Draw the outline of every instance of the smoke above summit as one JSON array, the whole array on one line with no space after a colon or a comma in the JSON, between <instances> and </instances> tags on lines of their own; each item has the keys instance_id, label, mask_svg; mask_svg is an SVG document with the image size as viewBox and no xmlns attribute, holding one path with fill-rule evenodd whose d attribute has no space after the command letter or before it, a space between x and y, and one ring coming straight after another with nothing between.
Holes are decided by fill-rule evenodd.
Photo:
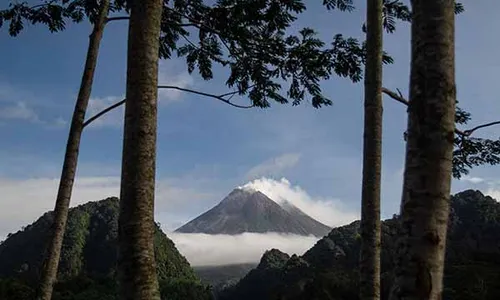
<instances>
[{"instance_id":1,"label":"smoke above summit","mask_svg":"<svg viewBox=\"0 0 500 300\"><path fill-rule=\"evenodd\" d=\"M292 185L288 179L284 178L277 180L270 178L263 177L249 182L239 187L246 190L253 190L262 192L272 200L281 205L283 205L289 202L313 218L329 226L334 227L344 225L353 221L359 218L359 213L345 208L340 201L336 199L320 198L312 197L303 189L297 185Z\"/></svg>"}]
</instances>

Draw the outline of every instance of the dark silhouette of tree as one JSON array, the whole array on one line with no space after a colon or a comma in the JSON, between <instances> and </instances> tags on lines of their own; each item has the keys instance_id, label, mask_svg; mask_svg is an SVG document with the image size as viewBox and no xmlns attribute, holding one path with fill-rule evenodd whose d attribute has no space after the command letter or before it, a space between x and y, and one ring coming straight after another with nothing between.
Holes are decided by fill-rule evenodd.
<instances>
[{"instance_id":1,"label":"dark silhouette of tree","mask_svg":"<svg viewBox=\"0 0 500 300\"><path fill-rule=\"evenodd\" d=\"M360 299L369 300L375 300L380 299L380 280L381 264L380 259L381 233L380 204L382 144L382 82L383 30L383 0L367 0L366 21L366 60L364 84L364 126L362 196L360 233L361 237L361 245L359 266L360 270Z\"/></svg>"},{"instance_id":2,"label":"dark silhouette of tree","mask_svg":"<svg viewBox=\"0 0 500 300\"><path fill-rule=\"evenodd\" d=\"M412 0L412 43L409 111L403 198L399 245L395 261L395 279L390 299L425 299L432 300L441 299L445 249L449 211L455 124L456 87L455 87L454 0L432 1Z\"/></svg>"},{"instance_id":3,"label":"dark silhouette of tree","mask_svg":"<svg viewBox=\"0 0 500 300\"><path fill-rule=\"evenodd\" d=\"M175 51L178 56L185 57L189 73L197 70L205 80L213 79L212 64L218 64L230 69L230 75L225 83L234 91L225 94L211 96L234 106L251 107L269 107L272 101L297 105L307 98L315 108L327 105L333 102L321 93L320 82L334 74L357 81L361 79L361 65L364 60L364 48L354 39L336 35L329 46L316 37L314 30L307 28L302 29L298 35L287 35L286 30L305 8L303 1L297 0L284 2L276 0L245 2L233 0L222 0L211 6L206 5L200 0L184 1L162 1L161 28L159 39L159 58L169 59ZM49 299L55 278L55 272L60 251L59 238L63 236L76 168L80 138L83 127L91 122L84 122L97 55L98 45L105 22L131 19L127 14L133 6L131 2L116 0L109 4L109 12L116 14L108 16L107 1L77 0L52 0L33 6L22 3L11 4L8 9L0 11L0 26L8 22L10 34L14 36L20 33L26 23L46 25L51 32L64 30L67 21L80 22L87 18L95 25L91 38L96 38L89 46L89 57L82 81L82 88L77 101L71 127L55 210L54 236L49 245L49 253L43 274L41 298ZM229 98L235 94L248 96L252 104L243 106L231 103ZM281 92L281 81L290 81L290 87L284 96ZM147 228L133 227L139 235L147 237ZM134 260L138 257L132 245L129 257ZM331 9L349 10L341 5L331 4ZM142 262L138 260L126 262L140 266ZM151 195L145 195L149 200L143 204L152 203ZM123 209L124 218L128 210L132 205ZM154 165L154 155L148 163ZM153 179L146 173L141 175ZM160 86L164 88L181 88ZM204 92L191 91L200 94ZM123 247L129 243L123 242ZM151 290L156 289L153 284Z\"/></svg>"},{"instance_id":4,"label":"dark silhouette of tree","mask_svg":"<svg viewBox=\"0 0 500 300\"><path fill-rule=\"evenodd\" d=\"M154 243L154 200L156 161L158 65L160 42L160 28L162 16L162 2L158 0L138 0L129 2L130 8L130 17L128 37L127 62L127 81L121 183L118 240L119 244L118 253L118 278L120 299L141 300L160 300L160 294L155 262Z\"/></svg>"},{"instance_id":5,"label":"dark silhouette of tree","mask_svg":"<svg viewBox=\"0 0 500 300\"><path fill-rule=\"evenodd\" d=\"M71 2L66 1L47 1L31 7L24 3L11 4L8 9L0 11L0 27L4 21L9 21L9 34L16 37L23 29L26 21L35 24L45 24L51 32L64 31L66 21L80 22L86 17L93 25L93 29L90 35L88 48L81 83L70 126L61 176L54 209L55 215L40 276L40 284L36 299L51 300L53 287L56 280L57 272L61 250L62 241L65 231L70 200L76 172L80 142L85 115L90 97L100 44L110 6L109 0L97 1L75 1Z\"/></svg>"}]
</instances>

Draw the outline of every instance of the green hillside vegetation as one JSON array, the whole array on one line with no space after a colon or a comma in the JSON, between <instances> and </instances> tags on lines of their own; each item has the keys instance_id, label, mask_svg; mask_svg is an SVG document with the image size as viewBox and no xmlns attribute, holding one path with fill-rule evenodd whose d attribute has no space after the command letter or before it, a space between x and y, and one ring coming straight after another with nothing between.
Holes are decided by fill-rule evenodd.
<instances>
[{"instance_id":1,"label":"green hillside vegetation","mask_svg":"<svg viewBox=\"0 0 500 300\"><path fill-rule=\"evenodd\" d=\"M359 220L348 225L334 229L302 256L289 256L275 249L265 253L256 269L252 270L237 284L222 291L217 298L224 300L269 299L292 300L358 300L359 283L358 264L360 248ZM476 299L487 300L500 299L500 224L500 203L478 191L467 190L452 197L447 248L443 300L465 300ZM382 223L382 299L388 299L393 275L392 270L396 247L395 241L398 229L398 216Z\"/></svg>"},{"instance_id":2,"label":"green hillside vegetation","mask_svg":"<svg viewBox=\"0 0 500 300\"><path fill-rule=\"evenodd\" d=\"M117 236L119 200L115 198L109 198L101 201L88 203L77 207L70 210L67 229L64 239L58 277L58 282L55 287L54 300L109 300L116 299ZM5 300L32 299L42 261L44 245L47 240L47 233L53 217L53 213L49 212L40 217L37 221L14 234L10 234L7 239L0 246L0 299ZM161 230L156 224L155 239L155 252L157 263L157 268L162 294L169 295L169 300L184 299L207 300L212 298L209 288L200 282L186 259L180 254L171 240Z\"/></svg>"}]
</instances>

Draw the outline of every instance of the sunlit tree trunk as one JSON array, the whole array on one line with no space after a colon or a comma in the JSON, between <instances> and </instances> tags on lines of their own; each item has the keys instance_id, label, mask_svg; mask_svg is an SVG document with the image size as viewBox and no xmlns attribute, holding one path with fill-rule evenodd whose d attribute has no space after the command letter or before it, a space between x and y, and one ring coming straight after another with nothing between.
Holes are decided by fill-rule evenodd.
<instances>
[{"instance_id":1,"label":"sunlit tree trunk","mask_svg":"<svg viewBox=\"0 0 500 300\"><path fill-rule=\"evenodd\" d=\"M89 38L89 44L81 83L72 118L60 180L54 212L54 218L50 233L47 249L44 258L40 275L40 281L37 295L37 299L42 300L50 300L52 296L53 286L57 278L58 267L60 258L62 244L65 231L72 190L76 174L81 135L83 130L83 124L90 97L100 44L105 26L109 8L109 0L102 0L99 15L94 25L93 30Z\"/></svg>"},{"instance_id":2,"label":"sunlit tree trunk","mask_svg":"<svg viewBox=\"0 0 500 300\"><path fill-rule=\"evenodd\" d=\"M455 124L454 120L456 92L455 88L454 25L454 0L412 0L413 15L412 26L412 46L408 132L405 179L405 192L403 196L400 244L396 261L395 280L390 299L434 300L441 299L447 226L449 211L453 143Z\"/></svg>"},{"instance_id":3,"label":"sunlit tree trunk","mask_svg":"<svg viewBox=\"0 0 500 300\"><path fill-rule=\"evenodd\" d=\"M155 262L153 241L154 227L154 201L157 125L157 94L160 25L163 0L135 0L129 2L131 8L128 39L127 79L125 117L121 183L119 230L118 274L120 300L160 300Z\"/></svg>"},{"instance_id":4,"label":"sunlit tree trunk","mask_svg":"<svg viewBox=\"0 0 500 300\"><path fill-rule=\"evenodd\" d=\"M382 121L382 96L381 92L382 84L382 0L367 0L366 45L367 53L364 84L365 93L364 116L364 140L363 163L362 196L362 202L361 223L360 227L361 235L360 270L360 299L369 300L380 300L380 251L381 237L380 206L381 167Z\"/></svg>"}]
</instances>

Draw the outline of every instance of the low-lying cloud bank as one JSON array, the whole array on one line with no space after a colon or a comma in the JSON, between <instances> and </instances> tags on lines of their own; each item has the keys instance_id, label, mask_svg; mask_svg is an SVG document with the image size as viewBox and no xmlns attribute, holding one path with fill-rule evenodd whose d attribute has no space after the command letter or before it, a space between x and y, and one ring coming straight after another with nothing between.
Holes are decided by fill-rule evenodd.
<instances>
[{"instance_id":1,"label":"low-lying cloud bank","mask_svg":"<svg viewBox=\"0 0 500 300\"><path fill-rule=\"evenodd\" d=\"M265 251L274 248L276 248L290 255L294 254L301 255L313 246L320 239L312 236L304 236L276 233L246 233L234 235L189 234L172 232L167 234L169 238L173 240L180 253L185 256L192 266L207 266L246 263L255 263L259 261Z\"/></svg>"}]
</instances>

